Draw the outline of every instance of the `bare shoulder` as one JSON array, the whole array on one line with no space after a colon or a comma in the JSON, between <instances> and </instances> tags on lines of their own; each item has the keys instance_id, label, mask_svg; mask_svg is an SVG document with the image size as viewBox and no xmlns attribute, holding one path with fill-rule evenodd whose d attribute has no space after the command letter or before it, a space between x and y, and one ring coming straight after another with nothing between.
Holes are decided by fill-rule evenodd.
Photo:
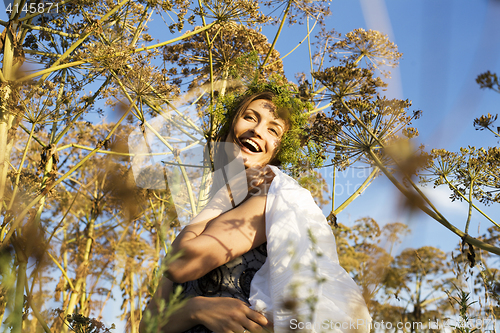
<instances>
[{"instance_id":1,"label":"bare shoulder","mask_svg":"<svg viewBox=\"0 0 500 333\"><path fill-rule=\"evenodd\" d=\"M224 213L210 221L199 235L180 244L178 249L183 251L183 255L169 266L169 276L173 281L181 283L199 278L215 268L230 261L259 246L266 241L265 210L267 196L262 193L258 195L251 195L240 205Z\"/></svg>"}]
</instances>

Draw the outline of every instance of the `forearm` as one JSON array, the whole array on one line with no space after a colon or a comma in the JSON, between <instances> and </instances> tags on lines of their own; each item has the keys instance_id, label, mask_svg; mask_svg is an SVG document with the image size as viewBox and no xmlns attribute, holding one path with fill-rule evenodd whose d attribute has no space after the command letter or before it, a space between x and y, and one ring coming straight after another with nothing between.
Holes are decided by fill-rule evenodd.
<instances>
[{"instance_id":1,"label":"forearm","mask_svg":"<svg viewBox=\"0 0 500 333\"><path fill-rule=\"evenodd\" d=\"M173 282L163 277L158 288L151 300L147 306L144 312L149 311L151 316L151 320L158 320L160 323L167 320L157 332L153 327L153 331L148 331L148 326L149 322L145 322L143 314L143 319L140 324L139 333L155 333L159 332L164 333L181 333L199 324L199 323L195 316L197 303L196 298L189 299L183 307L173 313L167 318L163 318L167 311L166 307L161 314L158 308L163 300L168 307L169 297L173 290Z\"/></svg>"},{"instance_id":2,"label":"forearm","mask_svg":"<svg viewBox=\"0 0 500 333\"><path fill-rule=\"evenodd\" d=\"M207 227L212 220L220 216L220 211L206 208L191 221L191 223L184 227L172 244L171 250L175 253L182 249L184 244L189 241L199 236Z\"/></svg>"},{"instance_id":3,"label":"forearm","mask_svg":"<svg viewBox=\"0 0 500 333\"><path fill-rule=\"evenodd\" d=\"M173 281L180 283L197 279L217 267L232 260L237 257L260 245L266 241L265 218L265 210L266 196L253 196L239 206L203 224L194 224L186 227L172 244L173 254L180 252L182 254L169 264L165 275Z\"/></svg>"},{"instance_id":4,"label":"forearm","mask_svg":"<svg viewBox=\"0 0 500 333\"><path fill-rule=\"evenodd\" d=\"M194 297L186 301L185 305L182 308L171 314L166 325L162 328L161 333L180 333L185 331L195 326L200 324L196 317L196 313L198 297Z\"/></svg>"}]
</instances>

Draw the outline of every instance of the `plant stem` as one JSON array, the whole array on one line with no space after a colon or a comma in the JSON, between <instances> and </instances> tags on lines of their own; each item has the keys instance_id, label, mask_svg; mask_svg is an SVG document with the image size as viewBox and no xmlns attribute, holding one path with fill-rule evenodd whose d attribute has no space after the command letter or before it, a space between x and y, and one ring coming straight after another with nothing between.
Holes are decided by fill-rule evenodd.
<instances>
[{"instance_id":1,"label":"plant stem","mask_svg":"<svg viewBox=\"0 0 500 333\"><path fill-rule=\"evenodd\" d=\"M56 34L64 37L77 38L81 37L80 36L79 34L71 34L60 31L53 29L45 27L38 26L27 24L21 24L21 27L25 29L36 30L48 32L52 34Z\"/></svg>"},{"instance_id":2,"label":"plant stem","mask_svg":"<svg viewBox=\"0 0 500 333\"><path fill-rule=\"evenodd\" d=\"M54 141L54 144L57 144L68 131L81 115L87 110L89 106L91 106L96 99L111 80L111 76L108 76L104 82L92 97L87 99L84 106L82 107L80 111L75 114L71 120L66 126L57 136Z\"/></svg>"},{"instance_id":3,"label":"plant stem","mask_svg":"<svg viewBox=\"0 0 500 333\"><path fill-rule=\"evenodd\" d=\"M468 215L465 228L465 233L468 234L468 231L471 219L472 211L472 197L474 180L472 179L470 180L469 195Z\"/></svg>"},{"instance_id":4,"label":"plant stem","mask_svg":"<svg viewBox=\"0 0 500 333\"><path fill-rule=\"evenodd\" d=\"M201 28L188 33L176 38L160 43L152 45L147 47L139 48L134 50L133 53L135 53L152 49L167 45L176 42L205 31L211 28L217 21L215 21Z\"/></svg>"},{"instance_id":5,"label":"plant stem","mask_svg":"<svg viewBox=\"0 0 500 333\"><path fill-rule=\"evenodd\" d=\"M447 184L453 188L457 194L458 194L466 201L470 203L469 199L462 194L447 178L446 175L443 175L444 178ZM480 209L474 204L472 202L472 207L473 207L486 218L495 225L499 228L500 228L500 225L497 223Z\"/></svg>"},{"instance_id":6,"label":"plant stem","mask_svg":"<svg viewBox=\"0 0 500 333\"><path fill-rule=\"evenodd\" d=\"M260 67L262 70L268 61L275 47L277 41L285 22L292 3L294 1L290 0L289 0L282 19L281 23L277 32L275 36L272 44L266 56L266 57Z\"/></svg>"},{"instance_id":7,"label":"plant stem","mask_svg":"<svg viewBox=\"0 0 500 333\"><path fill-rule=\"evenodd\" d=\"M7 207L7 211L11 209L16 197L18 189L20 176L21 174L28 150L30 146L33 135L34 130L35 128L35 124L33 124L30 132L28 140L25 146L22 158L18 169L16 173L16 177L13 190L9 204Z\"/></svg>"},{"instance_id":8,"label":"plant stem","mask_svg":"<svg viewBox=\"0 0 500 333\"><path fill-rule=\"evenodd\" d=\"M27 294L27 302L28 306L32 309L33 313L33 314L40 324L46 333L52 333L49 328L47 324L43 318L38 310L38 309L33 303L33 298L31 294L29 294L28 281L27 277L25 275L25 287Z\"/></svg>"},{"instance_id":9,"label":"plant stem","mask_svg":"<svg viewBox=\"0 0 500 333\"><path fill-rule=\"evenodd\" d=\"M130 45L135 45L137 42L140 35L144 29L144 22L148 11L150 7L150 3L147 3L147 4L142 14L139 22L138 27L135 32L131 42L130 41ZM148 19L150 18L154 11L154 9L153 9L150 14Z\"/></svg>"},{"instance_id":10,"label":"plant stem","mask_svg":"<svg viewBox=\"0 0 500 333\"><path fill-rule=\"evenodd\" d=\"M344 209L360 195L362 194L364 190L368 187L373 180L379 170L379 168L378 167L374 167L371 173L352 195L347 199L338 207L334 210L334 214L336 215L339 213ZM332 204L332 211L333 209L333 202Z\"/></svg>"},{"instance_id":11,"label":"plant stem","mask_svg":"<svg viewBox=\"0 0 500 333\"><path fill-rule=\"evenodd\" d=\"M214 81L213 60L212 47L213 45L209 38L208 31L205 31L205 37L208 49L209 58L210 74L210 110L213 110L214 100ZM211 149L210 144L211 146L211 141L213 137L214 125L214 121L213 112L210 112L210 118L209 131L207 140L207 144L210 152ZM206 20L203 11L202 1L198 0L198 4L200 9L200 14L204 28L206 25Z\"/></svg>"},{"instance_id":12,"label":"plant stem","mask_svg":"<svg viewBox=\"0 0 500 333\"><path fill-rule=\"evenodd\" d=\"M17 281L15 295L15 303L12 315L13 322L12 329L12 333L22 333L23 318L24 296L25 282L26 278L27 260L22 252L22 250L16 247L16 251L18 263L17 277Z\"/></svg>"},{"instance_id":13,"label":"plant stem","mask_svg":"<svg viewBox=\"0 0 500 333\"><path fill-rule=\"evenodd\" d=\"M336 178L336 170L335 165L332 165L333 174L332 177L332 196L331 211L334 212L335 210L335 196ZM336 214L335 212L334 214Z\"/></svg>"},{"instance_id":14,"label":"plant stem","mask_svg":"<svg viewBox=\"0 0 500 333\"><path fill-rule=\"evenodd\" d=\"M77 61L73 62L67 63L61 65L53 66L52 66L48 68L20 78L15 81L20 83L23 82L28 81L41 75L43 75L41 79L38 81L43 82L48 75L53 72L62 69L71 67L75 67L87 63L87 61Z\"/></svg>"},{"instance_id":15,"label":"plant stem","mask_svg":"<svg viewBox=\"0 0 500 333\"><path fill-rule=\"evenodd\" d=\"M309 21L307 27L308 31L307 35L290 51L288 53L276 60L271 63L267 64L264 66L262 67L265 68L271 66L276 63L283 60L284 59L289 55L295 51L307 38L309 42L309 49L310 58L311 72L312 70L312 58L311 54L310 41L309 41L310 37L310 33L314 30L315 26L317 23L317 21L316 21L311 29L309 29Z\"/></svg>"},{"instance_id":16,"label":"plant stem","mask_svg":"<svg viewBox=\"0 0 500 333\"><path fill-rule=\"evenodd\" d=\"M348 107L344 100L342 98L342 104L363 128L380 146L383 149L385 149L385 145L381 141L368 127L352 110L352 109ZM420 196L434 211L442 220L445 220L444 216L437 210L430 200L429 200L412 180L411 177L408 177L405 175L406 180L411 184L414 189ZM397 166L401 169L401 167L397 161L393 159ZM373 152L370 148L370 152L373 153Z\"/></svg>"},{"instance_id":17,"label":"plant stem","mask_svg":"<svg viewBox=\"0 0 500 333\"><path fill-rule=\"evenodd\" d=\"M136 333L136 329L135 314L135 303L134 282L134 274L132 269L129 276L130 280L129 282L130 284L130 313L131 329L131 333Z\"/></svg>"},{"instance_id":18,"label":"plant stem","mask_svg":"<svg viewBox=\"0 0 500 333\"><path fill-rule=\"evenodd\" d=\"M46 252L49 257L59 269L62 273L71 290L74 291L75 291L75 287L73 285L71 280L67 274L66 271L52 255L48 251Z\"/></svg>"},{"instance_id":19,"label":"plant stem","mask_svg":"<svg viewBox=\"0 0 500 333\"><path fill-rule=\"evenodd\" d=\"M109 139L129 113L132 107L132 105L122 116L115 125L102 142L99 143L96 148L58 179L46 187L44 192L40 194L27 204L22 212L18 215L17 219L13 222L9 231L2 242L0 248L4 248L7 244L15 229L20 224L22 220L33 206L46 196L49 191L63 181L84 164L102 147L103 143Z\"/></svg>"},{"instance_id":20,"label":"plant stem","mask_svg":"<svg viewBox=\"0 0 500 333\"><path fill-rule=\"evenodd\" d=\"M493 133L495 136L500 137L500 133L498 133L494 131L488 126L489 127L487 127L489 131Z\"/></svg>"},{"instance_id":21,"label":"plant stem","mask_svg":"<svg viewBox=\"0 0 500 333\"><path fill-rule=\"evenodd\" d=\"M93 34L95 29L91 29L70 46L59 59L56 60L48 69L48 70L52 68L56 67L65 59L79 46L91 35ZM97 27L101 26L103 22L111 16L130 0L123 0L115 6L97 21L95 26ZM43 82L48 76L50 72L43 75L39 82Z\"/></svg>"},{"instance_id":22,"label":"plant stem","mask_svg":"<svg viewBox=\"0 0 500 333\"><path fill-rule=\"evenodd\" d=\"M468 235L463 232L457 228L444 218L438 215L427 207L421 203L417 201L416 204L421 210L441 224L448 229L460 237L466 242L477 247L487 251L495 254L500 255L500 248L491 245L483 242ZM413 195L401 184L397 181L390 171L386 168L373 151L370 148L369 152L368 152L374 162L379 168L386 176L398 189L402 193L410 200L414 199Z\"/></svg>"}]
</instances>

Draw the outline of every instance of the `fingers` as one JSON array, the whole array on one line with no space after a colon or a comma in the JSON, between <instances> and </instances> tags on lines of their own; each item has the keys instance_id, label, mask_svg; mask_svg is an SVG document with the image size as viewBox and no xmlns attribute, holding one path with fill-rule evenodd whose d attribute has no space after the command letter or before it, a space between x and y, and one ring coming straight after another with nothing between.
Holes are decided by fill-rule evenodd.
<instances>
[{"instance_id":1,"label":"fingers","mask_svg":"<svg viewBox=\"0 0 500 333\"><path fill-rule=\"evenodd\" d=\"M237 332L241 332L248 331L244 333L260 333L264 332L263 327L269 324L269 322L265 316L260 313L253 310L249 308L247 304L243 302L238 300L239 304L235 307L239 313L243 315L238 321L242 326L242 331L234 331Z\"/></svg>"},{"instance_id":2,"label":"fingers","mask_svg":"<svg viewBox=\"0 0 500 333\"><path fill-rule=\"evenodd\" d=\"M252 311L246 314L248 319L253 325L255 327L259 327L260 329L264 326L266 326L270 323L269 322L266 317L259 313L252 310L249 311ZM246 327L253 332L254 332L250 327Z\"/></svg>"}]
</instances>

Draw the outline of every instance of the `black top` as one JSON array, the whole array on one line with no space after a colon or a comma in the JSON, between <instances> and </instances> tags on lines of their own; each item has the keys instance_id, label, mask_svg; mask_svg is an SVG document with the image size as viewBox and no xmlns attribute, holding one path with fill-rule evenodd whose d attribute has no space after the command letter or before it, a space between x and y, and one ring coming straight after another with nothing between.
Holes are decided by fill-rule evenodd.
<instances>
[{"instance_id":1,"label":"black top","mask_svg":"<svg viewBox=\"0 0 500 333\"><path fill-rule=\"evenodd\" d=\"M267 257L267 242L227 263L216 268L197 280L187 282L180 284L183 288L183 297L203 296L210 297L230 297L242 300L249 305L250 285L254 275L261 267L264 263ZM184 332L185 333L210 333L211 331L202 325L198 325ZM174 283L174 290L179 284Z\"/></svg>"}]
</instances>

